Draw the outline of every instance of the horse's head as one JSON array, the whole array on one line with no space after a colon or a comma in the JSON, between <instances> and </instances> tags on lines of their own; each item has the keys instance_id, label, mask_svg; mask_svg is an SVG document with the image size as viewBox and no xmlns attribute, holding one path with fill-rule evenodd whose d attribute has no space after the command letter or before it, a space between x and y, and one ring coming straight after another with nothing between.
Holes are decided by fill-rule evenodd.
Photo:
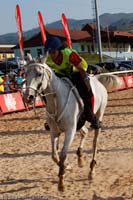
<instances>
[{"instance_id":1,"label":"horse's head","mask_svg":"<svg viewBox=\"0 0 133 200\"><path fill-rule=\"evenodd\" d=\"M34 101L37 94L41 94L46 89L49 82L50 82L51 74L50 68L44 63L44 59L40 62L33 59L32 58L32 57L29 53L27 56L28 63L27 66L27 72L26 83L27 85L25 93L24 98L27 103L32 104Z\"/></svg>"}]
</instances>

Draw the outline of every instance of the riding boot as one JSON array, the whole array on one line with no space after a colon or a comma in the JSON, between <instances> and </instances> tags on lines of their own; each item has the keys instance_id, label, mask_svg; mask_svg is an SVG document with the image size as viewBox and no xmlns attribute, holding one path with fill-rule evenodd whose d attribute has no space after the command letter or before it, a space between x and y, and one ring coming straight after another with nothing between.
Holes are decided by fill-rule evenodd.
<instances>
[{"instance_id":1,"label":"riding boot","mask_svg":"<svg viewBox=\"0 0 133 200\"><path fill-rule=\"evenodd\" d=\"M96 117L94 113L90 112L91 116L91 118L90 123L91 123L90 127L96 129L102 128L101 127L101 123Z\"/></svg>"}]
</instances>

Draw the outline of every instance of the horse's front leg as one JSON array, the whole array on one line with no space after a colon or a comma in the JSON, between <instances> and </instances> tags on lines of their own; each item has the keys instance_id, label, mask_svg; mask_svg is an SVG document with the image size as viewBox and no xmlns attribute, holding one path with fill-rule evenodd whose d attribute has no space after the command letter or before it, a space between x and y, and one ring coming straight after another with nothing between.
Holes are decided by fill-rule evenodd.
<instances>
[{"instance_id":1,"label":"horse's front leg","mask_svg":"<svg viewBox=\"0 0 133 200\"><path fill-rule=\"evenodd\" d=\"M65 166L65 162L67 155L68 149L70 145L73 140L74 135L76 132L76 125L74 128L70 130L65 132L65 135L64 144L61 150L59 160L59 175L58 173L59 178L58 189L60 191L64 191L64 182Z\"/></svg>"},{"instance_id":2,"label":"horse's front leg","mask_svg":"<svg viewBox=\"0 0 133 200\"><path fill-rule=\"evenodd\" d=\"M93 155L92 160L90 164L90 168L89 177L88 175L89 180L93 179L93 177L95 173L94 169L95 171L96 162L97 148L97 146L98 136L101 131L101 127L100 129L95 129L93 141Z\"/></svg>"},{"instance_id":3,"label":"horse's front leg","mask_svg":"<svg viewBox=\"0 0 133 200\"><path fill-rule=\"evenodd\" d=\"M59 146L58 148L59 142L59 136L55 136L54 134L51 134L51 138L52 148L52 157L53 161L57 164L59 163L59 159L58 150Z\"/></svg>"},{"instance_id":4,"label":"horse's front leg","mask_svg":"<svg viewBox=\"0 0 133 200\"><path fill-rule=\"evenodd\" d=\"M83 148L86 136L86 135L88 131L88 130L84 125L80 131L80 133L81 137L79 146L77 150L78 161L78 165L79 167L83 167Z\"/></svg>"}]
</instances>

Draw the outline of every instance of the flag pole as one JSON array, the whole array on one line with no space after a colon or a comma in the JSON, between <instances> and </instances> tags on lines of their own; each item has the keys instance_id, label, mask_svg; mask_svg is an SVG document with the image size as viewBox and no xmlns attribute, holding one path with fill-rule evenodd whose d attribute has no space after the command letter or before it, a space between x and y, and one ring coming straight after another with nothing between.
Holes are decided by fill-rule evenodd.
<instances>
[{"instance_id":1,"label":"flag pole","mask_svg":"<svg viewBox=\"0 0 133 200\"><path fill-rule=\"evenodd\" d=\"M102 51L101 38L100 27L99 18L97 4L97 0L94 0L95 4L96 20L97 32L98 46L99 58L99 62L102 62Z\"/></svg>"},{"instance_id":2,"label":"flag pole","mask_svg":"<svg viewBox=\"0 0 133 200\"><path fill-rule=\"evenodd\" d=\"M24 63L24 55L23 44L22 29L21 14L19 5L17 3L16 8L15 12L16 11L15 13L16 15L15 14L16 20L16 21L18 32L18 38L19 42L20 50L21 57L23 61L23 65Z\"/></svg>"},{"instance_id":3,"label":"flag pole","mask_svg":"<svg viewBox=\"0 0 133 200\"><path fill-rule=\"evenodd\" d=\"M69 48L72 48L72 43L69 30L67 19L64 13L62 13L61 18L62 23L64 32L66 37L67 43Z\"/></svg>"},{"instance_id":4,"label":"flag pole","mask_svg":"<svg viewBox=\"0 0 133 200\"><path fill-rule=\"evenodd\" d=\"M40 29L42 41L45 46L46 38L46 33L43 19L42 15L40 11L38 11L38 22Z\"/></svg>"}]
</instances>

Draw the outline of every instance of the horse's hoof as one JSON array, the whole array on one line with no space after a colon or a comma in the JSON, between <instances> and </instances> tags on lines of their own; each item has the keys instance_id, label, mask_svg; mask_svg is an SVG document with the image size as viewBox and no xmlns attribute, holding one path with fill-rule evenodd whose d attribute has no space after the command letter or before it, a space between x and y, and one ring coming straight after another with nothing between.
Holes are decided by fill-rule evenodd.
<instances>
[{"instance_id":1,"label":"horse's hoof","mask_svg":"<svg viewBox=\"0 0 133 200\"><path fill-rule=\"evenodd\" d=\"M83 166L83 162L81 158L78 158L78 167L82 168Z\"/></svg>"},{"instance_id":2,"label":"horse's hoof","mask_svg":"<svg viewBox=\"0 0 133 200\"><path fill-rule=\"evenodd\" d=\"M58 187L58 191L63 192L65 191L65 189L64 185L60 185L59 183Z\"/></svg>"},{"instance_id":3,"label":"horse's hoof","mask_svg":"<svg viewBox=\"0 0 133 200\"><path fill-rule=\"evenodd\" d=\"M88 176L88 180L91 181L95 178L94 177L95 173L91 171L90 171Z\"/></svg>"}]
</instances>

